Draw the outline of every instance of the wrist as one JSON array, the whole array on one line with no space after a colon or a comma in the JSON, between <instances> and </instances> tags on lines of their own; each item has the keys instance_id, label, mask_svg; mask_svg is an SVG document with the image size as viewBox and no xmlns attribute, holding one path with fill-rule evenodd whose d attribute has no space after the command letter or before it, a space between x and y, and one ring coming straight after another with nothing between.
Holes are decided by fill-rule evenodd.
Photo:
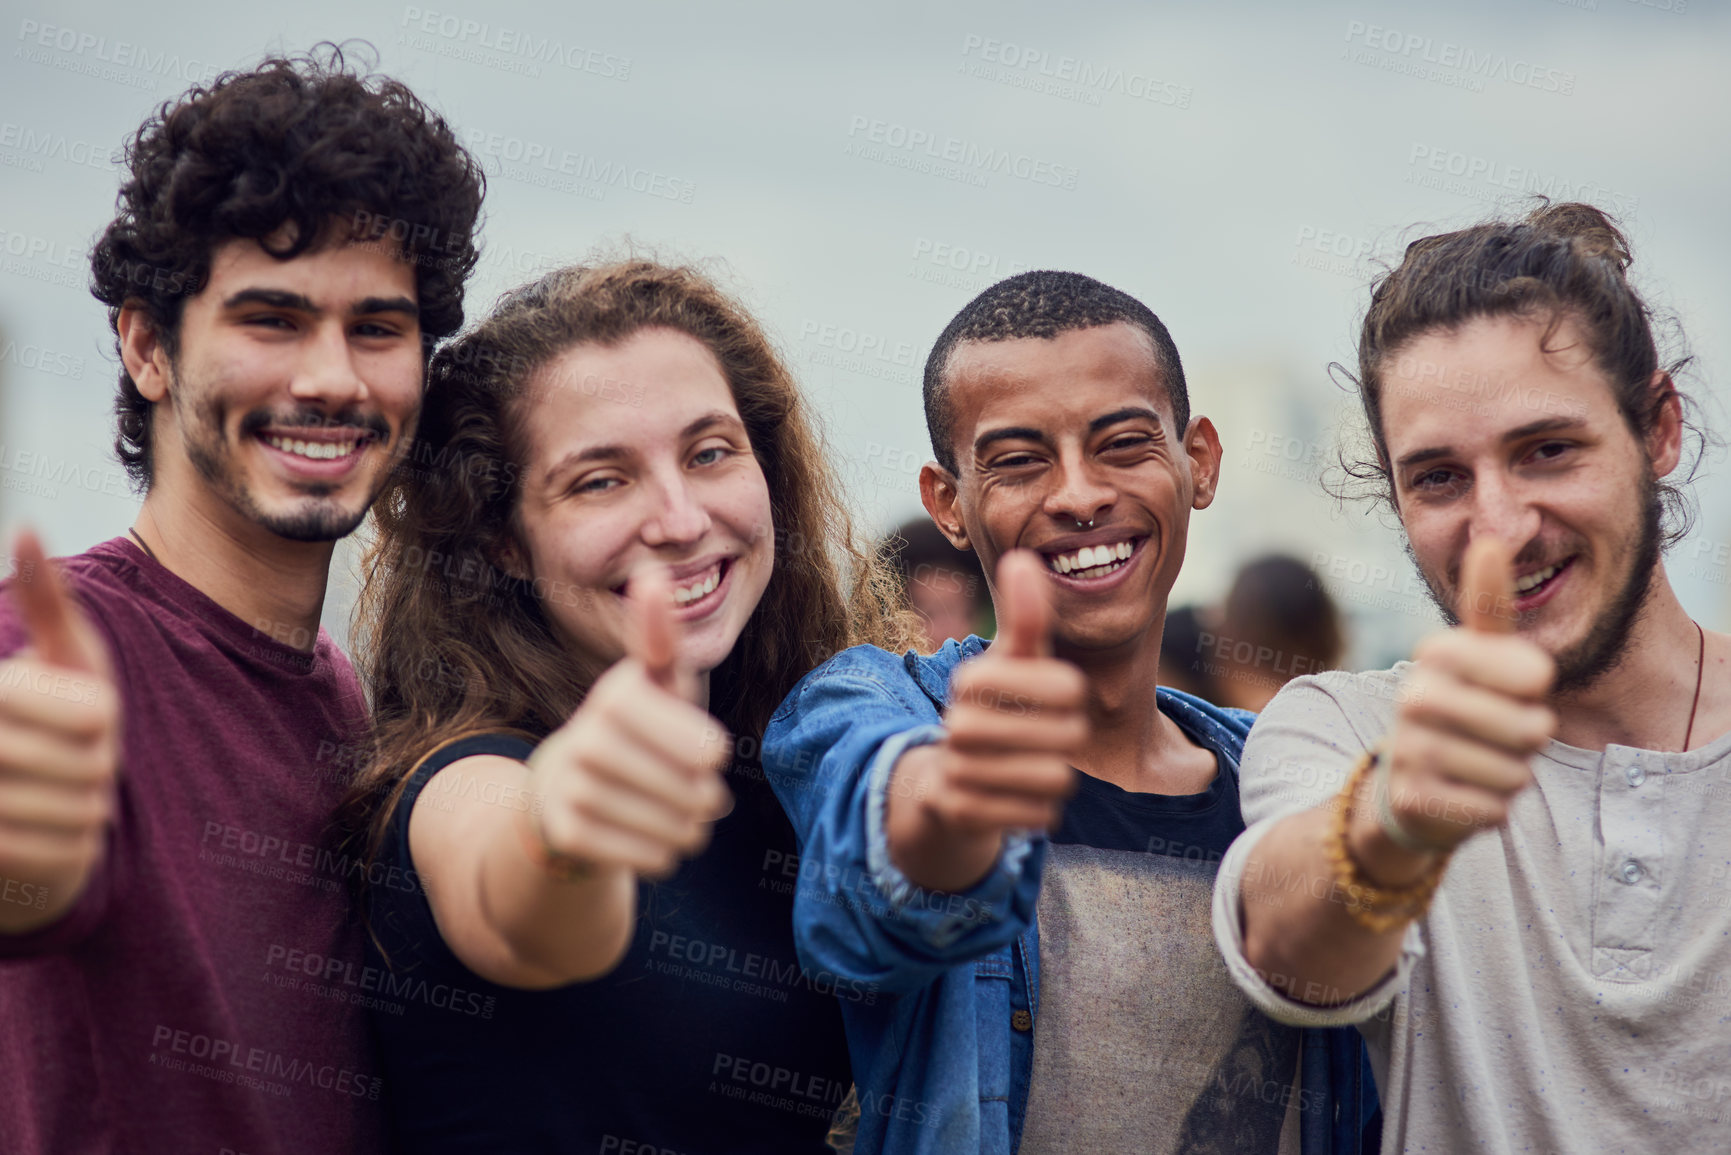
<instances>
[{"instance_id":1,"label":"wrist","mask_svg":"<svg viewBox=\"0 0 1731 1155\"><path fill-rule=\"evenodd\" d=\"M998 861L1003 849L1004 832L997 830L956 830L934 815L928 815L925 822L899 847L892 837L890 848L891 860L909 882L926 891L954 894L969 891L984 881Z\"/></svg>"},{"instance_id":2,"label":"wrist","mask_svg":"<svg viewBox=\"0 0 1731 1155\"><path fill-rule=\"evenodd\" d=\"M1353 805L1346 833L1346 849L1365 875L1379 885L1394 888L1408 886L1429 872L1438 860L1439 852L1413 850L1399 844L1384 830L1378 819L1375 801L1366 789L1365 795Z\"/></svg>"},{"instance_id":3,"label":"wrist","mask_svg":"<svg viewBox=\"0 0 1731 1155\"><path fill-rule=\"evenodd\" d=\"M560 851L549 842L544 822L545 795L537 791L532 791L529 806L517 812L513 823L521 851L540 871L553 880L563 883L590 881L599 874L601 867L592 861Z\"/></svg>"},{"instance_id":4,"label":"wrist","mask_svg":"<svg viewBox=\"0 0 1731 1155\"><path fill-rule=\"evenodd\" d=\"M1003 835L999 830L959 827L946 818L935 802L934 777L940 772L941 746L934 744L908 749L897 761L888 784L884 832L892 864L909 881L925 890L953 893L972 888L990 872L1001 850Z\"/></svg>"},{"instance_id":5,"label":"wrist","mask_svg":"<svg viewBox=\"0 0 1731 1155\"><path fill-rule=\"evenodd\" d=\"M1376 877L1373 866L1354 854L1353 829L1363 829L1363 816L1377 805L1370 785L1371 772L1381 755L1377 749L1364 751L1336 798L1322 846L1338 893L1344 896L1345 910L1358 925L1376 934L1386 934L1424 916L1446 869L1449 853L1413 852L1391 839L1377 818L1367 851L1387 870L1403 868L1400 855L1418 855L1429 862L1415 878Z\"/></svg>"}]
</instances>

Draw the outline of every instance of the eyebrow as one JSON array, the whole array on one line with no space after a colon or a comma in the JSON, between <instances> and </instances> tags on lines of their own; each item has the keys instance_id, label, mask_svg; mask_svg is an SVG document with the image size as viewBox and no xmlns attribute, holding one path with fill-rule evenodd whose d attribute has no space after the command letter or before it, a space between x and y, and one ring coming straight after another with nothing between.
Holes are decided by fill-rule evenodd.
<instances>
[{"instance_id":1,"label":"eyebrow","mask_svg":"<svg viewBox=\"0 0 1731 1155\"><path fill-rule=\"evenodd\" d=\"M1506 444L1544 433L1557 432L1578 428L1583 424L1582 419L1566 417L1551 417L1537 420L1508 431L1502 436L1501 441ZM1397 468L1404 469L1453 454L1454 450L1449 447L1427 447L1404 455L1396 461Z\"/></svg>"},{"instance_id":2,"label":"eyebrow","mask_svg":"<svg viewBox=\"0 0 1731 1155\"><path fill-rule=\"evenodd\" d=\"M626 446L615 444L601 444L587 447L567 454L547 469L543 479L549 481L571 467L597 461L617 461L629 457L631 452ZM696 418L680 431L677 436L680 441L688 440L717 425L727 425L744 432L745 427L741 419L722 410L715 410Z\"/></svg>"},{"instance_id":3,"label":"eyebrow","mask_svg":"<svg viewBox=\"0 0 1731 1155\"><path fill-rule=\"evenodd\" d=\"M240 290L224 300L224 309L235 309L250 303L298 311L317 317L325 315L325 310L304 294L285 290L257 287ZM404 314L418 320L420 311L416 302L404 296L390 297L367 297L353 303L347 313L352 317L391 312Z\"/></svg>"},{"instance_id":4,"label":"eyebrow","mask_svg":"<svg viewBox=\"0 0 1731 1155\"><path fill-rule=\"evenodd\" d=\"M994 443L1006 440L1027 440L1046 444L1050 439L1040 430L1029 427L1007 427L989 430L978 437L972 447L976 457ZM1159 414L1151 408L1144 406L1128 406L1091 420L1089 424L1089 434L1095 434L1120 422L1136 419L1150 419L1157 425L1162 423Z\"/></svg>"},{"instance_id":5,"label":"eyebrow","mask_svg":"<svg viewBox=\"0 0 1731 1155\"><path fill-rule=\"evenodd\" d=\"M1157 425L1162 424L1160 415L1150 407L1142 406L1129 406L1090 421L1089 433L1097 433L1111 426L1127 420L1142 418L1152 420Z\"/></svg>"}]
</instances>

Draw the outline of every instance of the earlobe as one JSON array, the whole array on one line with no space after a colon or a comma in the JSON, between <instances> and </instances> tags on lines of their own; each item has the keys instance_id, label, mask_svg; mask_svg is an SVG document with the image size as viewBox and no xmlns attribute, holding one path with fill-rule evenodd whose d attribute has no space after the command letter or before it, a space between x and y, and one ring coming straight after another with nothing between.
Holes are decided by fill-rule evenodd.
<instances>
[{"instance_id":1,"label":"earlobe","mask_svg":"<svg viewBox=\"0 0 1731 1155\"><path fill-rule=\"evenodd\" d=\"M936 526L957 549L968 552L972 549L959 506L959 487L954 475L935 462L929 462L921 468L919 483L922 503Z\"/></svg>"},{"instance_id":2,"label":"earlobe","mask_svg":"<svg viewBox=\"0 0 1731 1155\"><path fill-rule=\"evenodd\" d=\"M1216 429L1207 417L1198 416L1192 418L1185 437L1186 450L1190 459L1194 492L1192 507L1198 511L1210 506L1217 493L1223 452Z\"/></svg>"},{"instance_id":3,"label":"earlobe","mask_svg":"<svg viewBox=\"0 0 1731 1155\"><path fill-rule=\"evenodd\" d=\"M129 304L122 307L116 322L122 361L128 375L133 381L141 396L153 403L162 401L168 394L168 360L155 324L142 308Z\"/></svg>"},{"instance_id":4,"label":"earlobe","mask_svg":"<svg viewBox=\"0 0 1731 1155\"><path fill-rule=\"evenodd\" d=\"M1646 438L1646 450L1656 478L1668 476L1677 466L1681 458L1683 425L1682 399L1669 374L1660 369L1655 374L1650 388L1657 398L1655 405L1657 411L1651 429Z\"/></svg>"},{"instance_id":5,"label":"earlobe","mask_svg":"<svg viewBox=\"0 0 1731 1155\"><path fill-rule=\"evenodd\" d=\"M490 560L496 567L515 580L524 581L530 578L528 567L524 563L523 552L512 535L504 534L497 542L491 551Z\"/></svg>"}]
</instances>

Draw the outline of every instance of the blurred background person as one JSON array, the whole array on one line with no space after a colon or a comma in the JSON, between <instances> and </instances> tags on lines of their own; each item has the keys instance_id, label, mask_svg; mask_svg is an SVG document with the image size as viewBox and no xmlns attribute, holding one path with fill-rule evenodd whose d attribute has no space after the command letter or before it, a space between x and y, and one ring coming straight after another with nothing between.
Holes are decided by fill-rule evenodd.
<instances>
[{"instance_id":1,"label":"blurred background person","mask_svg":"<svg viewBox=\"0 0 1731 1155\"><path fill-rule=\"evenodd\" d=\"M1168 612L1162 637L1158 684L1188 693L1207 701L1216 701L1217 687L1204 662L1202 638L1203 633L1213 633L1210 623L1204 620L1208 613L1202 606L1185 605Z\"/></svg>"},{"instance_id":2,"label":"blurred background person","mask_svg":"<svg viewBox=\"0 0 1731 1155\"><path fill-rule=\"evenodd\" d=\"M1345 646L1340 615L1321 578L1307 564L1291 556L1273 554L1250 560L1239 569L1227 596L1216 634L1201 633L1203 667L1212 674L1217 704L1259 712L1287 680L1339 667Z\"/></svg>"},{"instance_id":3,"label":"blurred background person","mask_svg":"<svg viewBox=\"0 0 1731 1155\"><path fill-rule=\"evenodd\" d=\"M920 649L933 653L948 640L964 641L971 633L989 636L996 630L976 555L956 549L927 517L903 522L879 547L885 563L901 582L909 605L917 612L925 636Z\"/></svg>"},{"instance_id":4,"label":"blurred background person","mask_svg":"<svg viewBox=\"0 0 1731 1155\"><path fill-rule=\"evenodd\" d=\"M1217 704L1259 712L1283 684L1295 677L1339 667L1346 647L1341 617L1321 578L1309 565L1289 555L1270 554L1249 561L1238 569L1223 606L1183 606L1168 614L1163 640L1159 682Z\"/></svg>"}]
</instances>

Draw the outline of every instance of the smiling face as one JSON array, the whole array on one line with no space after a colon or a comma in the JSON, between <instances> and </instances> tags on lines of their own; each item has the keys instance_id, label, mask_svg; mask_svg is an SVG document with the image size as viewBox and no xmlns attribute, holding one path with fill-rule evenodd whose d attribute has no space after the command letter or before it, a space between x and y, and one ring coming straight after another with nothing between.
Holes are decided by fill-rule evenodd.
<instances>
[{"instance_id":1,"label":"smiling face","mask_svg":"<svg viewBox=\"0 0 1731 1155\"><path fill-rule=\"evenodd\" d=\"M625 655L627 634L626 587L635 569L649 561L671 568L679 661L699 674L714 669L729 654L767 588L773 565L774 540L769 490L719 362L703 344L682 332L651 327L610 346L579 344L537 372L524 410L513 414L524 447L517 537L522 550L512 567L553 593L544 604L565 642L601 665Z\"/></svg>"},{"instance_id":2,"label":"smiling face","mask_svg":"<svg viewBox=\"0 0 1731 1155\"><path fill-rule=\"evenodd\" d=\"M1680 445L1674 407L1669 407L1646 443L1634 436L1616 403L1610 383L1593 361L1575 322L1565 320L1542 350L1543 322L1500 317L1473 319L1453 331L1433 331L1406 344L1391 357L1383 384L1382 415L1397 505L1416 564L1446 616L1455 621L1461 563L1468 543L1479 534L1501 538L1515 553L1517 628L1557 659L1559 692L1587 685L1618 662L1643 604L1659 560L1659 511L1655 483L1676 465Z\"/></svg>"},{"instance_id":3,"label":"smiling face","mask_svg":"<svg viewBox=\"0 0 1731 1155\"><path fill-rule=\"evenodd\" d=\"M1157 643L1166 601L1183 561L1189 513L1211 503L1218 474L1220 445L1207 418L1194 418L1188 437L1172 427L1172 411L1148 337L1127 323L1065 331L1051 339L1032 338L959 344L946 367L960 477L952 479L930 464L922 474L922 495L935 521L960 548L974 548L989 576L1004 553L1017 547L1037 551L1048 564L1058 652L1075 655Z\"/></svg>"},{"instance_id":4,"label":"smiling face","mask_svg":"<svg viewBox=\"0 0 1731 1155\"><path fill-rule=\"evenodd\" d=\"M293 541L331 541L354 530L372 503L419 413L424 369L413 268L377 246L335 245L285 261L271 256L254 240L232 240L214 250L209 281L183 308L172 362L158 344L152 356L155 372L135 374L141 391L153 403L154 481L185 490L186 499L206 507L215 519L254 524Z\"/></svg>"}]
</instances>

